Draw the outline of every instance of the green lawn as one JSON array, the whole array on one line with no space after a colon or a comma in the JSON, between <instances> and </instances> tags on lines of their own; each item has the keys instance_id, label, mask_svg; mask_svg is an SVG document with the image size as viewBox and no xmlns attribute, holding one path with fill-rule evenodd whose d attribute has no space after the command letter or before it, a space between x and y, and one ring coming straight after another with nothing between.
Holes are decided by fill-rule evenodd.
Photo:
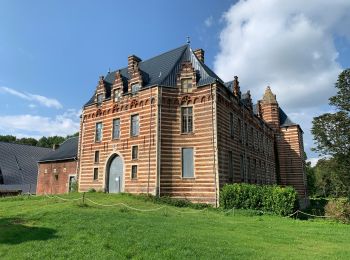
<instances>
[{"instance_id":1,"label":"green lawn","mask_svg":"<svg viewBox=\"0 0 350 260\"><path fill-rule=\"evenodd\" d=\"M0 198L0 259L113 259L229 259L321 259L325 258L342 259L350 259L350 226L325 220L312 220L304 221L274 216L254 216L245 211L235 211L235 213L225 213L213 209L201 211L188 208L183 209L167 206L157 211L147 212L134 211L121 205L112 207L99 207L88 202L88 206L82 206L80 202L65 201L43 197L21 198ZM88 193L86 197L103 204L125 203L135 208L144 209L159 208L163 204L154 204L131 196ZM63 198L77 198L82 194L72 194Z\"/></svg>"}]
</instances>

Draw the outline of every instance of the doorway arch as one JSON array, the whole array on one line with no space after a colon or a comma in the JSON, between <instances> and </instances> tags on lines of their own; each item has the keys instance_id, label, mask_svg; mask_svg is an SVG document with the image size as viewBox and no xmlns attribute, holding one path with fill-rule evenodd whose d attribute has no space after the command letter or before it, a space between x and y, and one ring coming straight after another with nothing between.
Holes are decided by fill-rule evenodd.
<instances>
[{"instance_id":1,"label":"doorway arch","mask_svg":"<svg viewBox=\"0 0 350 260\"><path fill-rule=\"evenodd\" d=\"M117 154L115 154L111 156L107 165L107 169L106 174L107 178L106 179L106 189L108 193L117 193L124 192L124 163L122 157Z\"/></svg>"}]
</instances>

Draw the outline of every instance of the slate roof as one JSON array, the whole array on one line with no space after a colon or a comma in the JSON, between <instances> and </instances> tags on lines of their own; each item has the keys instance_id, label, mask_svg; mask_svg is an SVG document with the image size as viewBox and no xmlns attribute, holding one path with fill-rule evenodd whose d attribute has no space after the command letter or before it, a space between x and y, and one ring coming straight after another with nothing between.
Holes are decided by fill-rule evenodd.
<instances>
[{"instance_id":1,"label":"slate roof","mask_svg":"<svg viewBox=\"0 0 350 260\"><path fill-rule=\"evenodd\" d=\"M78 143L78 137L73 137L68 139L61 144L58 149L47 155L39 159L38 162L48 162L57 161L72 160L77 159Z\"/></svg>"},{"instance_id":2,"label":"slate roof","mask_svg":"<svg viewBox=\"0 0 350 260\"><path fill-rule=\"evenodd\" d=\"M282 108L279 107L279 114L280 126L283 127L295 125L299 125L295 123L294 123L286 114L282 109Z\"/></svg>"},{"instance_id":3,"label":"slate roof","mask_svg":"<svg viewBox=\"0 0 350 260\"><path fill-rule=\"evenodd\" d=\"M31 186L31 191L35 193L36 187L38 170L37 161L42 157L52 153L51 149L27 145L16 144L10 143L0 142L0 169L3 177L4 185L0 185L0 189L6 188L6 185L15 185L19 187L26 186ZM23 189L23 193L27 188Z\"/></svg>"},{"instance_id":4,"label":"slate roof","mask_svg":"<svg viewBox=\"0 0 350 260\"><path fill-rule=\"evenodd\" d=\"M195 69L197 74L197 82L198 86L201 86L213 83L217 81L224 83L214 72L203 63L198 60L188 44L164 53L147 60L140 62L138 66L141 72L143 79L143 84L142 88L146 88L155 85L171 87L176 87L176 78L184 61L190 61ZM117 70L107 74L104 80L106 88L106 99L109 99L111 94L111 87L113 84ZM127 67L120 69L119 70L123 79L124 85L124 90L127 90L127 81L129 78ZM84 105L87 106L94 103L94 96Z\"/></svg>"}]
</instances>

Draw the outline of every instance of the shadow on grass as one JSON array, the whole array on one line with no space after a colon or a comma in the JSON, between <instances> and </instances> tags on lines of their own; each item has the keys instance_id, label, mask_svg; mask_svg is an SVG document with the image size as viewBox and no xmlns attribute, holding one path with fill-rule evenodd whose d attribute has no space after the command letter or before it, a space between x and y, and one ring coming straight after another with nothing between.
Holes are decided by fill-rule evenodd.
<instances>
[{"instance_id":1,"label":"shadow on grass","mask_svg":"<svg viewBox=\"0 0 350 260\"><path fill-rule=\"evenodd\" d=\"M58 237L55 235L57 231L53 229L41 227L34 227L25 225L25 221L21 219L17 218L2 218L0 221L0 244L18 244L29 241L43 241L51 239Z\"/></svg>"}]
</instances>

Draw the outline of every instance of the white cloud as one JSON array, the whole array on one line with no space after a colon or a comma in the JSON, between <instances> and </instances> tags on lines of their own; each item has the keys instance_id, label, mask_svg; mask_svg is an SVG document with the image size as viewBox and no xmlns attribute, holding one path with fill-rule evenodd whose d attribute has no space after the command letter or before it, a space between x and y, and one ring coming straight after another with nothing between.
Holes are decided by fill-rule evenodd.
<instances>
[{"instance_id":1,"label":"white cloud","mask_svg":"<svg viewBox=\"0 0 350 260\"><path fill-rule=\"evenodd\" d=\"M63 136L74 133L79 131L79 117L81 112L73 109L69 109L62 114L54 117L53 118L34 115L27 114L23 115L4 116L0 116L0 129L3 134L15 134L19 136L33 137L44 136L49 136L58 135Z\"/></svg>"},{"instance_id":2,"label":"white cloud","mask_svg":"<svg viewBox=\"0 0 350 260\"><path fill-rule=\"evenodd\" d=\"M63 107L61 103L58 100L35 94L26 93L18 91L12 88L2 86L1 88L0 86L0 94L1 92L5 93L10 94L15 96L29 101L33 101L38 103L41 105L48 107L52 107L58 109L59 109Z\"/></svg>"},{"instance_id":3,"label":"white cloud","mask_svg":"<svg viewBox=\"0 0 350 260\"><path fill-rule=\"evenodd\" d=\"M324 111L329 97L335 93L334 84L342 68L337 59L338 52L335 46L335 36L346 36L350 41L350 1L346 0L323 1L315 0L304 1L300 0L290 0L281 2L277 0L247 0L236 3L223 15L224 27L220 34L220 50L215 58L214 67L217 74L226 81L232 80L234 75L239 76L242 92L250 89L254 99L261 99L264 90L268 84L277 96L279 103L286 111L289 116L305 130L305 147L310 153L309 148L314 146L310 131L312 118ZM312 152L312 157L317 157Z\"/></svg>"},{"instance_id":4,"label":"white cloud","mask_svg":"<svg viewBox=\"0 0 350 260\"><path fill-rule=\"evenodd\" d=\"M234 5L224 14L223 18L226 24L220 35L220 51L216 57L214 63L215 71L225 80L232 80L234 75L238 75L244 90L251 89L257 99L261 97L264 88L269 84L276 93L281 104L288 107L311 106L326 102L329 96L334 93L334 84L341 69L340 65L337 61L338 53L335 47L334 40L334 34L350 34L345 28L350 28L350 1L318 1L314 0L306 1L295 0L281 2L277 0L260 1L256 0L241 1Z\"/></svg>"},{"instance_id":5,"label":"white cloud","mask_svg":"<svg viewBox=\"0 0 350 260\"><path fill-rule=\"evenodd\" d=\"M211 27L213 25L214 19L213 21L213 16L209 16L204 22L205 26L207 27Z\"/></svg>"}]
</instances>

